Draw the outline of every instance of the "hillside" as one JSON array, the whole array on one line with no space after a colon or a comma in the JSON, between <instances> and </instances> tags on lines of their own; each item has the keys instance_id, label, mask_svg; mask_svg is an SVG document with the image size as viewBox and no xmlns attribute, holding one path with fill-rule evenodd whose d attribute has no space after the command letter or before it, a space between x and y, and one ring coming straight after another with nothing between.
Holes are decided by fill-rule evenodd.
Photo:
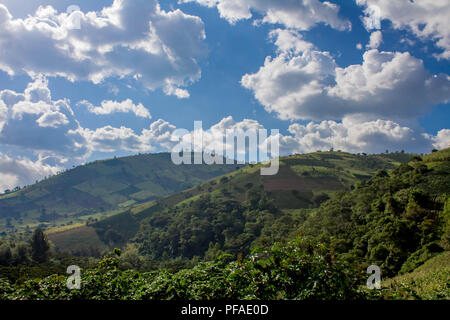
<instances>
[{"instance_id":1,"label":"hillside","mask_svg":"<svg viewBox=\"0 0 450 320\"><path fill-rule=\"evenodd\" d=\"M398 160L411 159L411 155L402 154L364 155L356 155L340 152L319 152L304 155L295 155L281 158L279 174L272 176L260 176L261 164L252 165L209 180L194 187L159 200L141 203L122 213L86 226L49 234L49 238L62 250L73 250L76 237L92 233L92 227L103 243L112 246L121 246L136 236L136 241L142 244L142 252L158 256L167 251L162 247L174 245L179 248L178 244L170 244L166 241L182 241L170 237L180 237L179 233L192 234L192 242L184 244L182 256L192 258L197 255L203 256L211 244L219 243L221 248L226 242L231 252L238 253L241 247L246 251L254 240L259 237L258 233L264 228L267 240L276 240L280 238L274 230L270 231L274 223L284 225L294 223L291 227L301 222L306 212L319 205L338 190L350 190L361 181L368 179L380 169L392 170L399 164ZM212 230L217 222L210 219L222 219L222 227L216 230ZM179 225L178 216L188 220ZM200 212L197 220L191 220L192 215L197 216L196 212ZM150 248L144 249L146 242L151 242ZM193 230L184 230L185 226L193 227ZM252 217L243 217L252 211ZM206 214L210 215L202 225ZM176 257L175 252L168 256ZM250 234L243 230L252 230Z\"/></svg>"},{"instance_id":2,"label":"hillside","mask_svg":"<svg viewBox=\"0 0 450 320\"><path fill-rule=\"evenodd\" d=\"M320 166L314 161L314 170L327 167L333 173L330 160L348 164L340 172L349 173L351 161L360 157L339 153L314 154L282 158L281 175L272 177L255 176L261 165L249 166L205 182L195 187L165 198L137 205L123 213L91 224L49 232L51 240L69 248L78 241L95 245L123 246L98 260L57 254L41 265L36 265L27 243L0 243L0 270L4 275L0 282L0 300L21 297L47 299L116 299L120 298L137 299L358 299L448 299L448 268L450 241L450 148L421 157L417 156L388 170L380 169L368 179L345 181L338 178L344 187L341 191L328 181L328 189L318 189L328 197L317 197L317 204L312 200L302 208L280 208L271 193L274 185L281 187L283 181L296 181L297 177L282 173L306 159L322 161ZM86 265L86 279L82 291L67 291L64 267L70 259ZM367 290L367 267L374 264L381 268L382 290ZM382 155L358 159L358 171L375 158L384 163ZM314 194L319 183L309 176L308 184ZM95 250L85 250L84 255L91 256ZM292 183L293 191L304 186ZM287 186L281 190L294 195ZM344 186L352 181L356 181L349 189ZM315 176L320 181L329 176ZM15 266L19 261L25 261L25 265Z\"/></svg>"},{"instance_id":3,"label":"hillside","mask_svg":"<svg viewBox=\"0 0 450 320\"><path fill-rule=\"evenodd\" d=\"M346 260L348 264L355 264L363 268L373 264L380 266L385 277L411 272L429 259L450 248L450 149L446 149L403 164L391 172L380 171L370 180L360 184L355 190L337 194L312 213L300 227L298 234L321 242L329 246L332 251Z\"/></svg>"},{"instance_id":4,"label":"hillside","mask_svg":"<svg viewBox=\"0 0 450 320\"><path fill-rule=\"evenodd\" d=\"M347 267L364 272L370 264L381 267L383 279L395 277L389 292L383 292L386 298L400 298L407 293L412 297L411 288L415 287L414 281L419 282L417 297L429 299L448 297L448 270L437 271L429 266L435 264L429 260L439 256L438 261L448 261L448 255L443 253L450 251L450 148L421 157L416 156L410 162L401 164L391 170L379 170L370 178L355 183L352 188L335 191L337 184L330 181L339 181L344 187L355 180L345 180L351 170L349 164L359 157L346 154L329 153L298 156L283 158L279 175L272 177L253 176L259 166L247 167L183 193L187 200L178 195L161 200L154 207L135 213L144 217L139 223L140 230L130 242L147 261L152 261L154 266L175 268L195 265L198 261L214 259L225 253L230 254L237 258L250 255L254 248L267 247L278 241L283 242L298 238L320 243L327 247L332 258L343 262ZM310 198L304 197L303 208L300 204L294 210L290 204L299 194L304 195L307 191L305 185L310 187ZM331 175L332 169L324 165L331 162L342 166L341 175ZM309 175L305 179L300 170L312 165L304 165L306 159L314 163L314 171L310 168ZM327 176L314 176L313 173L319 171L329 169ZM316 197L317 192L327 193L328 197ZM396 280L405 282L404 286L395 284ZM366 160L360 160L358 172ZM274 196L274 189L280 193ZM301 162L304 166L296 167Z\"/></svg>"},{"instance_id":5,"label":"hillside","mask_svg":"<svg viewBox=\"0 0 450 320\"><path fill-rule=\"evenodd\" d=\"M410 160L414 155L399 154L357 155L341 152L318 152L309 154L295 155L280 158L280 170L275 176L261 176L260 171L262 164L250 165L244 168L202 183L195 187L162 199L156 203L160 206L167 207L186 204L197 199L201 195L207 194L213 196L220 195L229 200L235 200L241 202L245 200L245 192L249 189L263 189L270 199L274 200L280 209L294 209L315 207L320 200L313 196L326 194L330 195L339 190L351 190L358 182L369 179L379 170L392 170L402 163ZM144 212L147 206L152 206L155 202L140 205L132 209L133 214Z\"/></svg>"},{"instance_id":6,"label":"hillside","mask_svg":"<svg viewBox=\"0 0 450 320\"><path fill-rule=\"evenodd\" d=\"M382 283L383 289L383 295L385 299L431 300L435 300L439 299L448 300L450 299L450 251L445 251L430 259L412 272L397 276Z\"/></svg>"},{"instance_id":7,"label":"hillside","mask_svg":"<svg viewBox=\"0 0 450 320\"><path fill-rule=\"evenodd\" d=\"M38 183L15 192L6 194L0 196L0 233L11 233L29 228L33 229L39 225L60 227L97 220L125 211L129 207L136 204L164 197L181 191L211 178L236 170L236 166L228 165L173 165L168 152L158 154L149 154L99 161L80 166L44 180Z\"/></svg>"}]
</instances>

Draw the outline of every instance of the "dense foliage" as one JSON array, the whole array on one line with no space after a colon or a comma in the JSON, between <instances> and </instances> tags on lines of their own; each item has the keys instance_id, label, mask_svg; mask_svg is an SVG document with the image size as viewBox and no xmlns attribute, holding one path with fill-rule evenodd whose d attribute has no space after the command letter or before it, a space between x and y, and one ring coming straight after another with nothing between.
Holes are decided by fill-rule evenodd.
<instances>
[{"instance_id":1,"label":"dense foliage","mask_svg":"<svg viewBox=\"0 0 450 320\"><path fill-rule=\"evenodd\" d=\"M286 236L285 232L291 230L300 223L300 217L284 214L276 208L273 201L269 200L263 191L250 189L247 193L247 200L241 203L221 197L202 196L197 200L185 206L175 207L155 214L141 223L141 229L134 241L139 244L141 254L149 255L155 260L159 261L178 257L189 259L196 257L200 259L211 259L223 252L234 255L242 254L247 255L252 247L258 244L273 243Z\"/></svg>"},{"instance_id":2,"label":"dense foliage","mask_svg":"<svg viewBox=\"0 0 450 320\"><path fill-rule=\"evenodd\" d=\"M381 267L385 276L393 276L400 272L410 272L427 260L438 253L448 249L449 227L450 161L432 162L424 162L418 159L408 164L403 164L391 172L381 171L370 180L362 183L352 192L341 192L325 203L307 219L300 229L300 233L328 244L331 250L345 258L349 263L366 264L376 264Z\"/></svg>"},{"instance_id":3,"label":"dense foliage","mask_svg":"<svg viewBox=\"0 0 450 320\"><path fill-rule=\"evenodd\" d=\"M286 244L277 243L268 250L255 250L249 258L235 261L229 256L222 256L214 261L201 263L191 269L182 270L176 273L170 273L166 270L148 273L142 273L132 270L122 271L119 267L119 261L116 256L106 257L98 263L97 268L82 272L81 290L69 290L66 285L68 277L55 275L42 279L30 280L20 285L11 285L8 281L0 279L0 299L99 299L103 300L134 299L142 300L155 299L161 300L224 299L297 299L318 300L363 299L368 295L359 289L361 282L360 275L335 261L324 246L301 241L296 241Z\"/></svg>"}]
</instances>

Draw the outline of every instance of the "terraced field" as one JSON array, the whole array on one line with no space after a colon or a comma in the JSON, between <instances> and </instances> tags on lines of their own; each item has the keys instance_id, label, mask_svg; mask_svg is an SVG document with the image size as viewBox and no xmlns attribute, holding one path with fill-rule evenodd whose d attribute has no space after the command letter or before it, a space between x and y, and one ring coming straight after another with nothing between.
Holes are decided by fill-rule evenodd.
<instances>
[{"instance_id":1,"label":"terraced field","mask_svg":"<svg viewBox=\"0 0 450 320\"><path fill-rule=\"evenodd\" d=\"M90 219L101 219L115 213L120 212L137 204L165 197L189 188L211 178L236 170L236 166L232 165L174 165L171 160L169 152L159 154L148 154L93 162L73 169L12 193L0 195L0 234L6 235L24 231L27 227L34 228L39 225L45 228L58 227L80 223L84 223Z\"/></svg>"}]
</instances>

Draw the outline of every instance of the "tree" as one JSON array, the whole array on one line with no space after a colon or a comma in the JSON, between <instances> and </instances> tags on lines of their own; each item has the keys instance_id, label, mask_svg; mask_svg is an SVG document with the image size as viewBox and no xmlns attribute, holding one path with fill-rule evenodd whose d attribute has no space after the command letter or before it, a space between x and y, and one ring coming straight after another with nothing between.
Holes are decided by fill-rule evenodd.
<instances>
[{"instance_id":1,"label":"tree","mask_svg":"<svg viewBox=\"0 0 450 320\"><path fill-rule=\"evenodd\" d=\"M0 246L0 265L6 266L10 265L12 255L10 247L6 244L4 244Z\"/></svg>"},{"instance_id":2,"label":"tree","mask_svg":"<svg viewBox=\"0 0 450 320\"><path fill-rule=\"evenodd\" d=\"M314 205L318 207L324 202L330 199L330 198L327 193L322 192L321 193L314 195L311 200L314 204Z\"/></svg>"},{"instance_id":3,"label":"tree","mask_svg":"<svg viewBox=\"0 0 450 320\"><path fill-rule=\"evenodd\" d=\"M34 232L32 236L30 246L31 244L32 252L32 258L35 262L42 263L47 261L49 256L50 246L46 236L45 235L43 231L39 228L34 231Z\"/></svg>"}]
</instances>

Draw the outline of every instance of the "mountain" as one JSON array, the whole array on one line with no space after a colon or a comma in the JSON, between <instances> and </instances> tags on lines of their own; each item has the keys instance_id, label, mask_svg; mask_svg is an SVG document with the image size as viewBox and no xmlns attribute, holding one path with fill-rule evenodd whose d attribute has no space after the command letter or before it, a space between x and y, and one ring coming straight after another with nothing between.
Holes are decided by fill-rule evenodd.
<instances>
[{"instance_id":1,"label":"mountain","mask_svg":"<svg viewBox=\"0 0 450 320\"><path fill-rule=\"evenodd\" d=\"M350 190L361 181L368 179L379 170L392 170L403 161L407 161L413 156L401 153L374 155L361 154L357 155L341 152L318 152L309 154L281 157L279 174L272 176L260 176L261 164L251 165L211 179L191 188L164 198L135 205L122 213L96 222L74 228L49 230L49 237L60 250L74 250L84 243L90 246L122 246L132 239L138 244L142 253L152 255L157 261L163 255L173 258L179 256L190 259L196 256L203 257L211 244L237 254L242 247L244 253L262 233L268 242L280 238L272 226L291 224L293 226L303 221L305 213L316 207L337 191L342 190Z\"/></svg>"},{"instance_id":2,"label":"mountain","mask_svg":"<svg viewBox=\"0 0 450 320\"><path fill-rule=\"evenodd\" d=\"M27 227L34 228L39 225L64 227L68 225L75 225L90 220L99 220L118 213L135 204L164 197L181 191L211 178L236 170L236 165L176 165L172 163L170 153L148 154L98 161L83 165L46 179L33 185L11 193L0 195L0 232L7 233L22 231Z\"/></svg>"}]
</instances>

